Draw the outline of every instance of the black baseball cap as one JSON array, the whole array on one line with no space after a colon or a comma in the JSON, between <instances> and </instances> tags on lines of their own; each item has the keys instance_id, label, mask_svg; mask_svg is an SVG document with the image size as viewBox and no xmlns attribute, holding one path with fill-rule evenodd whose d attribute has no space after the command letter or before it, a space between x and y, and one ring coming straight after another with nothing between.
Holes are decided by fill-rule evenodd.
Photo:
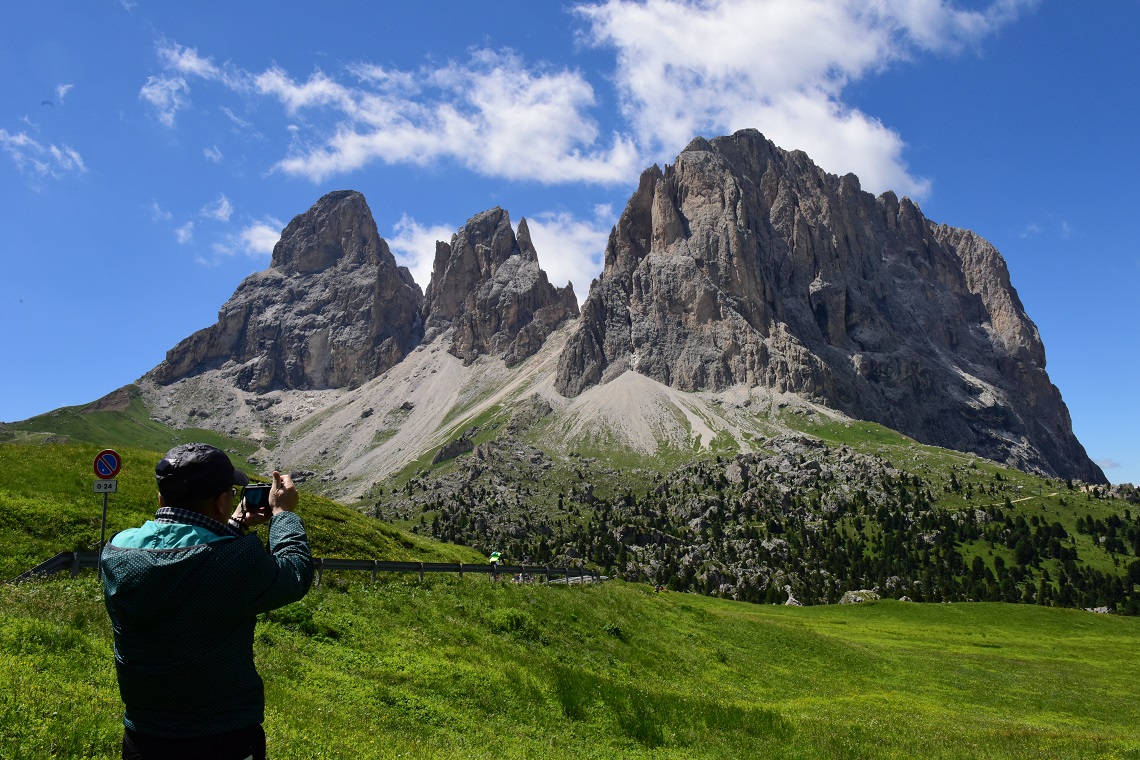
<instances>
[{"instance_id":1,"label":"black baseball cap","mask_svg":"<svg viewBox=\"0 0 1140 760\"><path fill-rule=\"evenodd\" d=\"M155 472L159 492L170 506L213 498L234 486L243 487L249 483L248 477L242 472L234 468L228 456L222 450L204 443L188 443L171 449L156 465Z\"/></svg>"}]
</instances>

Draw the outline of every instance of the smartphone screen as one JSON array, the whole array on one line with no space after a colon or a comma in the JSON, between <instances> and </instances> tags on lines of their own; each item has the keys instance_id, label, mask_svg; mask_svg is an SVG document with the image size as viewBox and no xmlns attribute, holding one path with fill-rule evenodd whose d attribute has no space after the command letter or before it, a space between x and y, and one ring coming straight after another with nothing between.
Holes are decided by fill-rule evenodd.
<instances>
[{"instance_id":1,"label":"smartphone screen","mask_svg":"<svg viewBox=\"0 0 1140 760\"><path fill-rule=\"evenodd\" d=\"M266 511L269 507L269 502L268 497L270 488L270 484L250 484L245 487L243 491L245 506L248 511Z\"/></svg>"}]
</instances>

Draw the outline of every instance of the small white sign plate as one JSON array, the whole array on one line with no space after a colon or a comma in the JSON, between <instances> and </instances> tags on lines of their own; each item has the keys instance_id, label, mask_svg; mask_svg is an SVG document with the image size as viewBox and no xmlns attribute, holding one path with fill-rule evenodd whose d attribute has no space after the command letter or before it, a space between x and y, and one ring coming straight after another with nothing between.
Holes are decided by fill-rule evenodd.
<instances>
[{"instance_id":1,"label":"small white sign plate","mask_svg":"<svg viewBox=\"0 0 1140 760\"><path fill-rule=\"evenodd\" d=\"M117 480L113 479L109 479L107 480L98 480L94 481L94 486L93 491L96 493L117 493Z\"/></svg>"}]
</instances>

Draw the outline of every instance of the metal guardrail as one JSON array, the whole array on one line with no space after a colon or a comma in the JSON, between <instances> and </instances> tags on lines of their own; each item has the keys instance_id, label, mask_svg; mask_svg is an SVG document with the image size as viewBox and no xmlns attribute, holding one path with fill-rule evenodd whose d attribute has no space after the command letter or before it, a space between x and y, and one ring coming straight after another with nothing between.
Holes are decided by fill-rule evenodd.
<instances>
[{"instance_id":1,"label":"metal guardrail","mask_svg":"<svg viewBox=\"0 0 1140 760\"><path fill-rule=\"evenodd\" d=\"M426 573L455 572L462 578L465 573L486 574L491 575L493 580L503 575L514 576L545 576L548 583L558 583L553 578L562 578L564 583L598 582L603 579L597 572L582 568L495 564L478 564L314 558L315 582L319 587L325 570L371 572L371 577L374 582L378 574L388 572L417 573L422 581ZM81 569L96 569L99 556L97 552L62 552L11 581L17 583L67 570L75 577Z\"/></svg>"},{"instance_id":2,"label":"metal guardrail","mask_svg":"<svg viewBox=\"0 0 1140 760\"><path fill-rule=\"evenodd\" d=\"M81 569L94 569L98 563L98 552L62 552L58 554L12 580L11 583L19 583L39 577L50 575L70 567L71 576L75 577Z\"/></svg>"}]
</instances>

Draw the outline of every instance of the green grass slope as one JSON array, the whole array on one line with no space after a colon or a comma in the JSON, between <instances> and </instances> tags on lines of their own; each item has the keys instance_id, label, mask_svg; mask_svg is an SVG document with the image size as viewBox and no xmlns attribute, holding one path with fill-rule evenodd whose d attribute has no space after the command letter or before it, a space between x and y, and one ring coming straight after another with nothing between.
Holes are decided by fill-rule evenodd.
<instances>
[{"instance_id":1,"label":"green grass slope","mask_svg":"<svg viewBox=\"0 0 1140 760\"><path fill-rule=\"evenodd\" d=\"M211 430L196 428L173 429L151 419L144 404L132 385L126 387L92 404L62 408L18 422L0 424L0 442L16 443L63 442L97 444L103 447L139 448L164 452L181 443L201 441L236 453L243 459L259 449L252 441L228 437Z\"/></svg>"},{"instance_id":2,"label":"green grass slope","mask_svg":"<svg viewBox=\"0 0 1140 760\"><path fill-rule=\"evenodd\" d=\"M0 579L8 580L62 551L94 550L99 543L103 496L93 493L93 460L103 446L79 444L0 444ZM481 556L469 549L440 543L408 534L315 494L302 491L298 511L305 521L315 556L391 560L452 561L480 561ZM162 453L145 449L118 447L124 463L118 478L118 492L108 496L107 537L152 518L158 502L153 470Z\"/></svg>"},{"instance_id":3,"label":"green grass slope","mask_svg":"<svg viewBox=\"0 0 1140 760\"><path fill-rule=\"evenodd\" d=\"M883 603L805 608L753 605L617 582L591 587L493 585L486 576L462 578L390 576L375 583L347 574L313 590L305 600L262 617L257 630L254 655L266 683L269 754L275 758L685 758L1135 758L1140 757L1140 704L1134 696L1140 673L1140 620L1024 605ZM114 678L109 627L93 573L0 589L0 757L116 758L122 713Z\"/></svg>"}]
</instances>

